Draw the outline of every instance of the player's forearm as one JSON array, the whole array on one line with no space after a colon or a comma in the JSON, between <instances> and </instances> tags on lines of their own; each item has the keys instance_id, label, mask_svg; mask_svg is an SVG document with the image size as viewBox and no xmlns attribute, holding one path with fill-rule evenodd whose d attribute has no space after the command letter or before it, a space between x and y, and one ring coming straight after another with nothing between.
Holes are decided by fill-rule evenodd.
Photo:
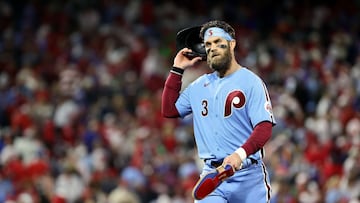
<instances>
[{"instance_id":1,"label":"player's forearm","mask_svg":"<svg viewBox=\"0 0 360 203\"><path fill-rule=\"evenodd\" d=\"M265 121L267 122L262 122L257 125L247 141L244 144L237 152L242 159L244 158L243 156L247 157L248 156L256 152L262 148L270 138L272 133L272 123ZM245 155L244 154L245 151Z\"/></svg>"},{"instance_id":2,"label":"player's forearm","mask_svg":"<svg viewBox=\"0 0 360 203\"><path fill-rule=\"evenodd\" d=\"M182 83L181 80L182 76L182 72L175 68L176 69L173 68L170 73L165 83L164 89L163 91L162 98L161 111L163 116L169 118L174 118L179 117L179 114L176 108L175 104L179 96L179 91L180 93Z\"/></svg>"}]
</instances>

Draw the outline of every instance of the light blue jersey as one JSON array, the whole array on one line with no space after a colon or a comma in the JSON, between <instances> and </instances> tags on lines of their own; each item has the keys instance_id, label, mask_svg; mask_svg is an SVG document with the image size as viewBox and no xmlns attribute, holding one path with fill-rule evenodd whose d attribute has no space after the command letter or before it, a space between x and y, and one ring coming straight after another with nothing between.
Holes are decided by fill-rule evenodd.
<instances>
[{"instance_id":1,"label":"light blue jersey","mask_svg":"<svg viewBox=\"0 0 360 203\"><path fill-rule=\"evenodd\" d=\"M251 71L243 67L234 73L222 78L218 77L216 72L203 75L189 85L180 95L176 103L176 107L181 117L184 117L192 113L194 125L195 140L198 148L199 157L202 159L222 159L231 154L242 145L244 144L251 134L255 126L262 121L268 121L275 124L275 120L272 113L271 102L266 86L260 78ZM257 160L261 159L262 153L258 152L250 156Z\"/></svg>"},{"instance_id":2,"label":"light blue jersey","mask_svg":"<svg viewBox=\"0 0 360 203\"><path fill-rule=\"evenodd\" d=\"M275 120L272 111L270 98L266 87L263 81L256 75L248 69L244 67L225 77L221 78L215 72L201 76L187 87L180 95L176 103L176 108L182 118L192 113L194 126L195 139L198 149L199 157L205 160L205 164L201 176L214 169L210 162L213 160L221 160L228 156L245 143L252 133L256 125L263 121L268 121L275 124ZM201 200L195 200L195 203L251 203L255 202L260 203L264 203L269 202L271 190L269 178L265 166L262 161L262 149L243 160L243 168L237 171L234 175L226 180L210 194L205 198Z\"/></svg>"}]
</instances>

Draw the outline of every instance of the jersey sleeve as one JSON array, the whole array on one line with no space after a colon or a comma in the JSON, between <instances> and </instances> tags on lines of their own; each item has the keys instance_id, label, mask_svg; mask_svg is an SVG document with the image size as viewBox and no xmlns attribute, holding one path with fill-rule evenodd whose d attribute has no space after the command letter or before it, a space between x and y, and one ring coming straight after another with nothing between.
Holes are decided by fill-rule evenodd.
<instances>
[{"instance_id":1,"label":"jersey sleeve","mask_svg":"<svg viewBox=\"0 0 360 203\"><path fill-rule=\"evenodd\" d=\"M191 85L190 85L182 91L178 99L175 104L176 107L178 111L181 118L183 118L188 115L192 113L191 104L190 99Z\"/></svg>"},{"instance_id":2,"label":"jersey sleeve","mask_svg":"<svg viewBox=\"0 0 360 203\"><path fill-rule=\"evenodd\" d=\"M248 109L248 114L250 118L253 128L259 123L264 121L268 121L275 125L276 123L272 110L272 106L269 94L266 86L264 82L259 78L257 78L254 82L250 92L248 103L247 105Z\"/></svg>"}]
</instances>

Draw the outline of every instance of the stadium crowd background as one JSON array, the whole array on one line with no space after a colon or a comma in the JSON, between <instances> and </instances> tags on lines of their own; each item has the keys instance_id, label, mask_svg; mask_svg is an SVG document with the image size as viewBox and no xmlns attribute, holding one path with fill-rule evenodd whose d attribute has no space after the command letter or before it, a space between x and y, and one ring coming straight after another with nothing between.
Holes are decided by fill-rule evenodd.
<instances>
[{"instance_id":1,"label":"stadium crowd background","mask_svg":"<svg viewBox=\"0 0 360 203\"><path fill-rule=\"evenodd\" d=\"M160 113L160 101L162 86L171 66L175 50L175 36L177 31L188 26L197 25L211 19L223 19L235 26L238 40L237 53L240 63L259 74L268 85L277 122L272 138L265 148L267 154L265 158L272 181L273 203L354 203L360 200L360 1L275 1L240 1L230 0L219 3L215 1L109 0L68 1L44 0L12 1L0 0L0 202L13 203L63 203L183 203L192 202L190 192L197 179L201 161L196 158L190 117L184 120L163 119ZM210 70L203 65L189 70L184 74L184 87L197 76Z\"/></svg>"}]
</instances>

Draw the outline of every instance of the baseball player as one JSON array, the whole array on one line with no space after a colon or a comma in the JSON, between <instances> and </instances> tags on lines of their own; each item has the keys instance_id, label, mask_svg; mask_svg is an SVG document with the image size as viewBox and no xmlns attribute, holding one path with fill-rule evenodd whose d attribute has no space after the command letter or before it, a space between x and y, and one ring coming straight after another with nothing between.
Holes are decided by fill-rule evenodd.
<instances>
[{"instance_id":1,"label":"baseball player","mask_svg":"<svg viewBox=\"0 0 360 203\"><path fill-rule=\"evenodd\" d=\"M162 112L165 117L171 118L184 117L190 114L193 116L194 134L199 157L204 161L203 174L223 164L230 164L236 171L234 175L227 179L210 194L201 200L195 200L195 202L208 203L263 203L270 202L270 195L271 189L268 174L262 159L264 155L262 148L272 135L272 128L276 123L272 111L271 103L267 88L262 79L247 68L238 64L235 58L234 51L236 45L234 29L227 23L223 21L210 21L201 26L200 35L205 47L207 64L213 71L198 78L181 92L181 85L182 75L186 68L202 61L202 57L187 57L192 50L185 47L176 54L173 66L165 83L162 98Z\"/></svg>"}]
</instances>

